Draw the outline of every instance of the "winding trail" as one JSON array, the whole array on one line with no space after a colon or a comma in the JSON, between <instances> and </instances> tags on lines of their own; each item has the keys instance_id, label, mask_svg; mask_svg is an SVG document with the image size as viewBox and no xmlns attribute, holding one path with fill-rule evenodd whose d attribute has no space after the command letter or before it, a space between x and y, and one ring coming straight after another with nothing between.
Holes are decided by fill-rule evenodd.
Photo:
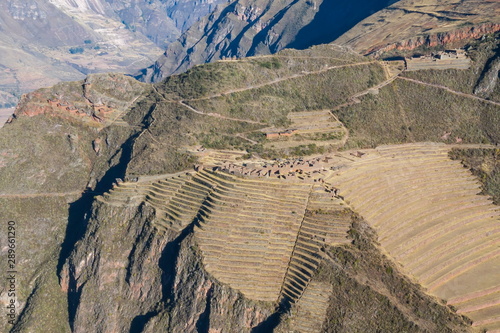
<instances>
[{"instance_id":1,"label":"winding trail","mask_svg":"<svg viewBox=\"0 0 500 333\"><path fill-rule=\"evenodd\" d=\"M403 80L408 81L419 84L437 88L445 90L453 94L469 98L475 99L480 101L498 106L500 106L500 102L497 102L489 100L473 95L453 90L445 86L436 84L429 83L401 76L398 76L398 78Z\"/></svg>"},{"instance_id":2,"label":"winding trail","mask_svg":"<svg viewBox=\"0 0 500 333\"><path fill-rule=\"evenodd\" d=\"M110 126L116 123L117 121L122 120L122 116L128 112L128 111L135 102L141 97L143 97L143 95L142 93L138 95L124 107L122 111L117 114L116 117L106 126ZM135 126L131 126L127 124L128 126L133 127L137 127Z\"/></svg>"},{"instance_id":3,"label":"winding trail","mask_svg":"<svg viewBox=\"0 0 500 333\"><path fill-rule=\"evenodd\" d=\"M171 103L177 103L195 113L227 120L243 122L252 124L267 125L269 124L248 119L234 118L225 116L218 113L206 112L199 110L188 104L189 101L199 101L222 97L226 95L260 88L266 86L272 85L277 83L302 77L312 75L323 73L335 69L359 66L377 63L377 61L368 61L366 62L353 63L342 65L328 66L319 70L313 71L303 71L299 73L265 82L260 84L252 85L246 87L227 90L216 94L198 98L185 100L170 100L158 91L156 86L153 85L153 90L165 101ZM395 79L391 78L378 85L370 88L352 97L355 98L367 94L372 89L378 89L388 84Z\"/></svg>"},{"instance_id":4,"label":"winding trail","mask_svg":"<svg viewBox=\"0 0 500 333\"><path fill-rule=\"evenodd\" d=\"M368 61L364 62L354 63L342 65L330 66L314 71L303 71L300 73L276 79L266 82L260 84L252 85L242 88L238 88L203 97L193 99L176 101L168 100L154 88L158 95L168 102L176 102L194 112L198 114L215 117L227 120L244 122L253 124L266 125L266 123L245 119L228 117L217 113L209 113L195 109L195 108L185 102L207 100L224 96L230 94L256 89L266 86L272 85L277 83L302 77L310 75L314 75L326 72L335 69L365 65L376 63L378 61ZM392 82L396 78L394 77L381 83L374 87L372 87L353 96L351 99L355 99L368 93L374 89L378 89Z\"/></svg>"},{"instance_id":5,"label":"winding trail","mask_svg":"<svg viewBox=\"0 0 500 333\"><path fill-rule=\"evenodd\" d=\"M393 82L398 76L399 75L394 75L396 76L390 77L386 80L376 85L353 95L349 98L348 102L336 106L330 109L331 112L334 117L338 119L332 112L340 109L344 107L347 107L351 105L361 103L361 99L360 101L359 98L373 91L378 90Z\"/></svg>"},{"instance_id":6,"label":"winding trail","mask_svg":"<svg viewBox=\"0 0 500 333\"><path fill-rule=\"evenodd\" d=\"M310 75L314 75L326 72L335 69L343 68L348 67L352 67L377 63L377 61L368 61L366 62L361 62L342 65L328 66L316 71L303 71L299 73L284 77L275 79L270 81L259 84L251 85L243 88L239 88L227 90L223 92L203 97L192 99L186 100L182 100L182 102L187 101L195 101L206 100L224 96L228 94L231 94L259 88L266 86L275 84L280 82L298 78Z\"/></svg>"},{"instance_id":7,"label":"winding trail","mask_svg":"<svg viewBox=\"0 0 500 333\"><path fill-rule=\"evenodd\" d=\"M184 100L170 100L166 98L159 92L158 92L157 88L153 85L153 88L157 95L166 102L171 103L176 103L181 105L182 106L195 113L202 115L214 117L227 120L242 122L254 124L267 125L267 123L264 123L246 119L228 117L220 114L211 112L209 113L195 109L195 108L185 103Z\"/></svg>"},{"instance_id":8,"label":"winding trail","mask_svg":"<svg viewBox=\"0 0 500 333\"><path fill-rule=\"evenodd\" d=\"M243 135L243 133L238 133L233 136L241 138L255 145L259 143L258 142L248 138Z\"/></svg>"},{"instance_id":9,"label":"winding trail","mask_svg":"<svg viewBox=\"0 0 500 333\"><path fill-rule=\"evenodd\" d=\"M369 88L363 91L352 96L351 99L356 99L362 96L366 95L372 91L377 90L378 90L393 82L398 76L399 75L394 75L396 76L391 77L375 86Z\"/></svg>"},{"instance_id":10,"label":"winding trail","mask_svg":"<svg viewBox=\"0 0 500 333\"><path fill-rule=\"evenodd\" d=\"M267 125L267 123L264 123L256 121L243 119L239 118L235 118L224 116L218 113L212 113L214 112L207 113L196 109L185 103L181 100L182 101L178 101L179 104L198 114L210 116L222 119L241 122L249 123L254 124Z\"/></svg>"}]
</instances>

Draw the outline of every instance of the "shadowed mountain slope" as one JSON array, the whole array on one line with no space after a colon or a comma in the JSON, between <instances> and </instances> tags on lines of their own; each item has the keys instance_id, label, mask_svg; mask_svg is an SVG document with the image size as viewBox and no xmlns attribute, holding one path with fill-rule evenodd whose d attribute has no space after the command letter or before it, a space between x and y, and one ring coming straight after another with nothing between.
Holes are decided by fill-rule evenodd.
<instances>
[{"instance_id":1,"label":"shadowed mountain slope","mask_svg":"<svg viewBox=\"0 0 500 333\"><path fill-rule=\"evenodd\" d=\"M179 40L168 47L163 56L158 59L155 64L138 74L138 78L144 81L158 81L173 73L182 72L195 65L228 57L243 57L266 54L271 54L288 47L302 49L319 44L331 42L364 18L394 2L385 0L369 1L362 0L350 1L317 0L313 1L305 0L285 0L279 1L257 0L237 0L218 10L198 22L182 35Z\"/></svg>"}]
</instances>

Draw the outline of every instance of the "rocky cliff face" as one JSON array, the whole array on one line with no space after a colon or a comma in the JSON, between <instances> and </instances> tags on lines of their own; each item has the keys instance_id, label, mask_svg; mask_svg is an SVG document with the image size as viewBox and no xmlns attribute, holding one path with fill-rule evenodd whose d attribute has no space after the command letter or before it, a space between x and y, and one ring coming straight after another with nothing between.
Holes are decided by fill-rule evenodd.
<instances>
[{"instance_id":1,"label":"rocky cliff face","mask_svg":"<svg viewBox=\"0 0 500 333\"><path fill-rule=\"evenodd\" d=\"M391 50L409 50L422 45L428 46L445 45L451 43L480 37L484 35L498 31L500 22L499 18L500 10L496 2L480 2L468 0L458 2L433 0L429 1L420 0L418 1L402 0L376 13L362 21L334 42L348 46L363 54L378 54Z\"/></svg>"},{"instance_id":2,"label":"rocky cliff face","mask_svg":"<svg viewBox=\"0 0 500 333\"><path fill-rule=\"evenodd\" d=\"M199 251L189 231L180 234L168 232L163 235L150 224L155 217L155 211L143 205L131 210L110 207L102 204L94 207L86 234L67 264L63 267L61 279L62 286L69 296L69 315L73 332L87 332L90 327L102 332L156 332L160 331L177 332L198 332L211 330L229 332L248 332L273 312L273 307L265 304L257 304L245 299L236 291L219 283L204 270ZM117 224L118 219L124 222Z\"/></svg>"},{"instance_id":3,"label":"rocky cliff face","mask_svg":"<svg viewBox=\"0 0 500 333\"><path fill-rule=\"evenodd\" d=\"M164 48L174 41L195 22L212 12L218 4L227 2L227 0L203 0L195 2L186 0L182 0L152 1L146 2L127 0L129 1L106 1L103 5L109 7L110 11L119 17L128 29L140 32L158 46Z\"/></svg>"},{"instance_id":4,"label":"rocky cliff face","mask_svg":"<svg viewBox=\"0 0 500 333\"><path fill-rule=\"evenodd\" d=\"M355 1L309 0L286 1L246 0L238 0L220 8L194 25L175 42L170 45L162 56L150 67L141 71L137 76L140 80L156 82L173 73L182 72L195 65L228 57L233 57L237 58L262 54L271 54L288 47L303 49L314 45L331 42L358 22L372 13L381 9L393 2L383 0L371 1L359 0Z\"/></svg>"},{"instance_id":5,"label":"rocky cliff face","mask_svg":"<svg viewBox=\"0 0 500 333\"><path fill-rule=\"evenodd\" d=\"M500 56L497 50L497 53L490 61L486 69L475 88L474 93L482 97L486 98L490 97L497 86L500 68Z\"/></svg>"},{"instance_id":6,"label":"rocky cliff face","mask_svg":"<svg viewBox=\"0 0 500 333\"><path fill-rule=\"evenodd\" d=\"M490 23L469 27L456 30L418 37L402 41L379 48L375 47L366 51L367 54L379 55L393 50L404 51L410 51L423 46L428 47L446 46L452 44L460 45L470 40L480 38L485 35L489 34L493 34L500 31L500 24Z\"/></svg>"}]
</instances>

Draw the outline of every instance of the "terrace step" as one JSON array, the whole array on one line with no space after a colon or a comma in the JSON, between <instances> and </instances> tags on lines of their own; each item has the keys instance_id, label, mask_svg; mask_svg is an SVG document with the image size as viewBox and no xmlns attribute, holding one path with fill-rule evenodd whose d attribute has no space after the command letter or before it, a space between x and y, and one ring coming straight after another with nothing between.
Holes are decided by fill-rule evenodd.
<instances>
[{"instance_id":1,"label":"terrace step","mask_svg":"<svg viewBox=\"0 0 500 333\"><path fill-rule=\"evenodd\" d=\"M254 181L231 175L204 170L193 177L206 184L210 184L215 188L204 203L203 216L200 220L201 226L195 229L195 234L204 257L207 271L222 282L239 290L248 297L260 300L269 300L270 296L276 302L280 292L299 227L306 209L307 195L290 195L294 190L309 193L311 185L306 185L283 182ZM266 292L255 291L265 286Z\"/></svg>"},{"instance_id":2,"label":"terrace step","mask_svg":"<svg viewBox=\"0 0 500 333\"><path fill-rule=\"evenodd\" d=\"M328 180L337 187L346 201L376 229L382 247L430 292L438 297L451 300L451 304L475 321L482 328L488 329L493 315L488 310L497 306L490 300L479 300L471 304L453 301L484 290L500 288L500 269L493 269L500 266L500 251L494 242L500 232L500 213L487 197L477 195L481 190L477 179L457 161L452 161L447 157L448 147L440 145L423 144L379 147L367 156L354 161L351 166L340 171L337 176ZM495 306L485 308L490 303Z\"/></svg>"},{"instance_id":3,"label":"terrace step","mask_svg":"<svg viewBox=\"0 0 500 333\"><path fill-rule=\"evenodd\" d=\"M329 299L331 292L331 286L325 283L315 282L311 282L304 292L302 297L297 304L295 309L292 310L292 323L291 327L293 327L295 331L308 333L309 332L318 332L322 331L323 322L324 322L329 304Z\"/></svg>"}]
</instances>

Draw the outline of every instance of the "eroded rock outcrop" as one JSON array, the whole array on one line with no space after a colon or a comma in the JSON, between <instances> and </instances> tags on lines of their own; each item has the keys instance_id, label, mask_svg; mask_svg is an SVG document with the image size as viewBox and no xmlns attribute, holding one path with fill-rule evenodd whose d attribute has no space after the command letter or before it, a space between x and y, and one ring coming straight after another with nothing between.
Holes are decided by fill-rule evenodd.
<instances>
[{"instance_id":1,"label":"eroded rock outcrop","mask_svg":"<svg viewBox=\"0 0 500 333\"><path fill-rule=\"evenodd\" d=\"M485 70L477 85L474 90L475 94L485 98L489 97L495 88L497 84L499 75L500 67L500 56L498 53L491 61L488 66Z\"/></svg>"},{"instance_id":2,"label":"eroded rock outcrop","mask_svg":"<svg viewBox=\"0 0 500 333\"><path fill-rule=\"evenodd\" d=\"M485 35L495 33L500 31L500 24L492 23L489 23L465 28L452 31L417 37L391 44L381 47L377 47L370 49L365 52L367 54L372 54L376 55L393 50L404 51L412 50L422 46L430 47L443 46L450 44L457 43L479 38Z\"/></svg>"}]
</instances>

